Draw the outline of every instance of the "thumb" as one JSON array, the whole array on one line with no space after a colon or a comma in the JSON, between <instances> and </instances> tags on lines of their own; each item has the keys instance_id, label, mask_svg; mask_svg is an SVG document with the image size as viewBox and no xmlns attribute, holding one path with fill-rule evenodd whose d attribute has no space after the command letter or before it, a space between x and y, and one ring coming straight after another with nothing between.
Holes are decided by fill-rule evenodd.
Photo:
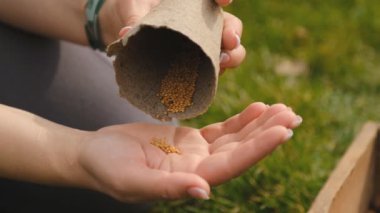
<instances>
[{"instance_id":1,"label":"thumb","mask_svg":"<svg viewBox=\"0 0 380 213\"><path fill-rule=\"evenodd\" d=\"M130 15L132 16L128 16L128 17L124 22L124 26L119 32L119 37L121 38L125 36L130 30L134 28L141 19L144 16L138 15Z\"/></svg>"},{"instance_id":2,"label":"thumb","mask_svg":"<svg viewBox=\"0 0 380 213\"><path fill-rule=\"evenodd\" d=\"M119 37L121 38L125 36L126 34L127 33L136 26L145 14L146 13L141 13L143 14L135 15L131 15L127 17L123 24L124 24L124 26L119 32Z\"/></svg>"},{"instance_id":3,"label":"thumb","mask_svg":"<svg viewBox=\"0 0 380 213\"><path fill-rule=\"evenodd\" d=\"M138 24L145 15L149 13L152 6L152 5L149 4L145 2L145 3L130 1L126 7L126 11L123 12L122 20L124 26L120 31L118 36L122 37L131 29Z\"/></svg>"},{"instance_id":4,"label":"thumb","mask_svg":"<svg viewBox=\"0 0 380 213\"><path fill-rule=\"evenodd\" d=\"M151 182L154 195L158 198L162 198L171 200L174 199L178 199L187 197L191 197L199 199L209 199L210 190L210 186L204 179L197 175L192 173L176 172L171 173L169 172L159 172L159 174L154 178L155 180Z\"/></svg>"}]
</instances>

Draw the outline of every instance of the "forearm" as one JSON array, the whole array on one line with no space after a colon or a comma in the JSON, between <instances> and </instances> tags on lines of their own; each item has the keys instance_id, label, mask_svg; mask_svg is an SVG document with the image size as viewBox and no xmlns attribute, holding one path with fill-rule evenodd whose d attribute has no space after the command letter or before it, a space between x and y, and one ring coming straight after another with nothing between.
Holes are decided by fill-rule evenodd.
<instances>
[{"instance_id":1,"label":"forearm","mask_svg":"<svg viewBox=\"0 0 380 213\"><path fill-rule=\"evenodd\" d=\"M81 145L82 138L88 133L82 131L73 129L59 125L27 112L6 106L0 104L0 177L46 184L86 187L92 181L85 179L88 178L77 162L78 151Z\"/></svg>"},{"instance_id":2,"label":"forearm","mask_svg":"<svg viewBox=\"0 0 380 213\"><path fill-rule=\"evenodd\" d=\"M0 0L0 21L25 30L28 31L52 38L61 39L85 45L88 44L84 28L85 20L84 6L85 7L86 0Z\"/></svg>"}]
</instances>

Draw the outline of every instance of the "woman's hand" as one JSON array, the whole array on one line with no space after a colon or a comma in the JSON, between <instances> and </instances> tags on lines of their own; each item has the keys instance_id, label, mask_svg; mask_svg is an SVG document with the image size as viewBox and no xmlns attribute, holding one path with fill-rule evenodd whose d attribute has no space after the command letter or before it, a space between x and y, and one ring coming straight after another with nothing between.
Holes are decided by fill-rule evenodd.
<instances>
[{"instance_id":1,"label":"woman's hand","mask_svg":"<svg viewBox=\"0 0 380 213\"><path fill-rule=\"evenodd\" d=\"M119 200L127 202L137 202L161 199L177 199L189 196L202 199L208 199L210 192L210 186L221 184L241 174L269 154L278 146L290 138L293 133L291 129L296 128L303 120L290 109L282 104L277 104L270 107L262 103L253 103L241 113L223 122L210 125L200 129L149 124L144 123L120 125L103 128L87 137L79 151L79 165L83 167L95 185L91 187L110 195ZM150 143L153 138L166 139L167 143L177 147L182 154L166 154L158 148Z\"/></svg>"},{"instance_id":2,"label":"woman's hand","mask_svg":"<svg viewBox=\"0 0 380 213\"><path fill-rule=\"evenodd\" d=\"M107 45L121 37L130 29L155 6L160 3L160 0L106 0L100 12L100 23L104 41ZM229 13L224 12L224 27L222 37L222 52L220 58L220 64L222 71L226 68L231 68L239 66L245 57L245 49L240 42L243 28L241 20ZM217 3L222 6L226 6L232 2L229 0L216 0Z\"/></svg>"}]
</instances>

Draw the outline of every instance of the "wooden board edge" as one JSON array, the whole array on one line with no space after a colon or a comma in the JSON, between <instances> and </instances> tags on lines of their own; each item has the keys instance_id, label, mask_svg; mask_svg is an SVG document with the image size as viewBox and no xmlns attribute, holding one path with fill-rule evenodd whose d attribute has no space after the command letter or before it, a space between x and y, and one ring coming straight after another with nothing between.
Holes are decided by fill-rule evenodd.
<instances>
[{"instance_id":1,"label":"wooden board edge","mask_svg":"<svg viewBox=\"0 0 380 213\"><path fill-rule=\"evenodd\" d=\"M331 212L331 209L334 204L336 197L343 188L347 179L348 179L354 170L357 166L359 161L365 154L374 149L374 145L377 139L380 123L372 122L371 121L364 124L362 128L355 138L352 143L343 156L333 171L325 184L317 196L308 212L311 213L318 213ZM370 198L368 196L368 204ZM365 187L371 189L371 188L367 186Z\"/></svg>"}]
</instances>

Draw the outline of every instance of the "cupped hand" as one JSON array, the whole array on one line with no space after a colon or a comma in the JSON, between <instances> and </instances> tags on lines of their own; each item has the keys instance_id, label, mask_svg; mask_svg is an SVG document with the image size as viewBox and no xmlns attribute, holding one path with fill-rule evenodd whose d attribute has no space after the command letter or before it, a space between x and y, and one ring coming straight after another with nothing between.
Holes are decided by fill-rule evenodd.
<instances>
[{"instance_id":1,"label":"cupped hand","mask_svg":"<svg viewBox=\"0 0 380 213\"><path fill-rule=\"evenodd\" d=\"M100 23L103 39L106 45L107 45L121 37L126 33L143 17L154 7L160 3L160 0L106 0L100 12ZM239 66L244 59L246 53L245 48L240 44L243 27L241 20L235 16L224 11L224 26L222 36L222 43L220 61L221 73L227 68L233 68ZM233 1L228 0L214 0L221 6L226 6Z\"/></svg>"},{"instance_id":2,"label":"cupped hand","mask_svg":"<svg viewBox=\"0 0 380 213\"><path fill-rule=\"evenodd\" d=\"M177 199L189 196L202 199L208 199L210 192L210 186L218 185L238 176L269 154L278 146L290 138L293 133L291 129L296 128L303 120L289 108L282 104L277 104L270 107L262 103L253 103L239 114L234 116L223 122L212 124L201 129L150 124L144 123L120 125L103 128L93 133L84 140L79 156L79 163L95 183L92 187L124 202L137 202L161 199ZM171 153L167 154L149 142L154 138L165 139L170 144L178 148L182 154Z\"/></svg>"}]
</instances>

